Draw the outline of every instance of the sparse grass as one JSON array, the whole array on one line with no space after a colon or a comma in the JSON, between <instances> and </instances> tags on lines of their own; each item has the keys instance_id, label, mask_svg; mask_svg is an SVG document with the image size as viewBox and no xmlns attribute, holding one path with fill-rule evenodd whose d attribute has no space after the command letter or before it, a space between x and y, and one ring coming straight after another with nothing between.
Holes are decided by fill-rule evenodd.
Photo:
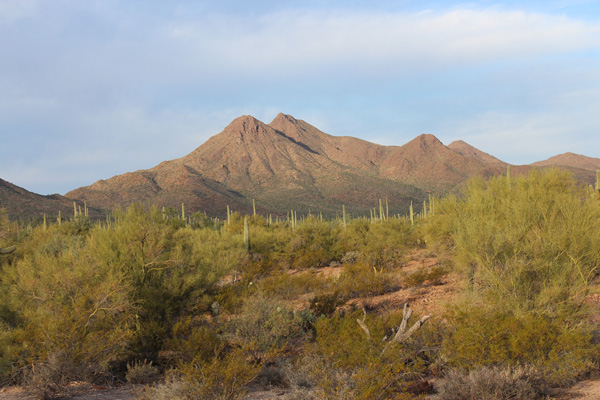
<instances>
[{"instance_id":1,"label":"sparse grass","mask_svg":"<svg viewBox=\"0 0 600 400\"><path fill-rule=\"evenodd\" d=\"M532 367L508 367L502 368L482 367L468 372L456 370L449 370L444 378L437 385L438 395L434 398L442 400L504 400L508 399L519 400L531 400L539 397L541 393L536 389L537 371Z\"/></svg>"}]
</instances>

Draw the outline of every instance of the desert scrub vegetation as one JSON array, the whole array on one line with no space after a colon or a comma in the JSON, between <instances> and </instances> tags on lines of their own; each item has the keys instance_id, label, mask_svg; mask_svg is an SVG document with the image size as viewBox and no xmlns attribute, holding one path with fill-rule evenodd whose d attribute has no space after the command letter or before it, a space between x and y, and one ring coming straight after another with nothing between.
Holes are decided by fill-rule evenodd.
<instances>
[{"instance_id":1,"label":"desert scrub vegetation","mask_svg":"<svg viewBox=\"0 0 600 400\"><path fill-rule=\"evenodd\" d=\"M137 204L113 211L105 221L92 221L83 215L49 224L17 223L0 211L0 248L17 248L0 255L0 385L22 383L40 398L61 397L69 381L84 380L95 383L150 382L138 392L139 399L238 399L255 384L276 385L301 399L410 399L432 391L434 380L440 399L499 398L544 398L552 387L566 386L598 369L598 327L589 321L594 312L585 301L590 289L597 290L600 255L600 202L567 174L552 170L514 178L473 179L461 194L435 200L435 212L411 218L349 218L330 220L309 216L280 221L230 212L227 222L196 213L185 219L172 209L147 208ZM407 289L442 284L447 273L462 279L464 288L445 306L440 304L431 319L420 309L407 325L401 308L369 302L369 297ZM444 254L439 264L403 273L407 253L417 248L416 256ZM416 322L418 328L403 336Z\"/></svg>"},{"instance_id":2,"label":"desert scrub vegetation","mask_svg":"<svg viewBox=\"0 0 600 400\"><path fill-rule=\"evenodd\" d=\"M445 339L442 353L451 366L468 370L488 366L514 367L525 364L537 369L544 384L556 386L566 385L598 368L598 349L588 317L589 309L584 301L591 285L597 278L600 261L600 202L585 189L578 186L569 174L557 170L535 171L519 178L496 177L485 181L480 179L472 180L461 197L447 197L438 206L436 216L428 220L426 230L430 239L447 245L453 251L455 264L464 277L465 293L448 312L448 320L454 331Z\"/></svg>"}]
</instances>

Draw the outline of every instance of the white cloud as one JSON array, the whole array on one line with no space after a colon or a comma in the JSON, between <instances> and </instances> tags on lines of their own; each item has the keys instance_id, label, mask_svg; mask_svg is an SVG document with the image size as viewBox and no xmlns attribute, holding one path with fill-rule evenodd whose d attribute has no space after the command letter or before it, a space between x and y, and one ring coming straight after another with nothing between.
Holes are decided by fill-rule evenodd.
<instances>
[{"instance_id":1,"label":"white cloud","mask_svg":"<svg viewBox=\"0 0 600 400\"><path fill-rule=\"evenodd\" d=\"M461 139L474 146L507 162L514 164L528 164L546 159L552 156L568 152L572 152L600 158L600 151L598 147L598 139L595 133L600 125L600 117L594 117L589 111L594 107L600 107L600 101L596 101L595 105L590 105L590 110L566 110L562 112L551 112L545 111L534 113L503 112L491 111L479 114L471 119L462 120L447 130L448 143L452 141Z\"/></svg>"},{"instance_id":2,"label":"white cloud","mask_svg":"<svg viewBox=\"0 0 600 400\"><path fill-rule=\"evenodd\" d=\"M193 49L190 55L206 65L221 68L227 73L234 71L244 75L251 75L288 77L301 74L307 70L334 67L329 75L334 75L340 71L359 75L376 73L382 69L387 73L391 71L418 73L420 67L426 71L495 61L510 60L568 53L589 49L598 50L600 41L600 25L551 15L489 9L485 10L457 10L444 13L426 12L407 14L362 13L344 12L337 14L322 12L280 12L249 21L238 17L221 17L190 24L176 24L171 30L174 40L184 42L183 47Z\"/></svg>"}]
</instances>

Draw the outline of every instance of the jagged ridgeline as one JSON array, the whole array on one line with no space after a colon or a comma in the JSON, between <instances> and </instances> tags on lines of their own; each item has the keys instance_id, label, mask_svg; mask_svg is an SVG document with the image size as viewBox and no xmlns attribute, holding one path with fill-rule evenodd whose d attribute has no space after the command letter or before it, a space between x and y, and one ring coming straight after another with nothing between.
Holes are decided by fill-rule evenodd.
<instances>
[{"instance_id":1,"label":"jagged ridgeline","mask_svg":"<svg viewBox=\"0 0 600 400\"><path fill-rule=\"evenodd\" d=\"M431 134L424 134L401 146L383 146L352 137L328 135L306 122L280 113L271 123L266 124L250 116L238 117L222 131L182 158L164 162L154 167L120 175L72 191L65 195L40 196L0 180L0 205L6 208L11 218L41 218L43 213L54 217L59 210L66 216L73 199L81 206L86 201L92 218L104 216L116 206L126 207L135 202L176 209L184 202L189 213L205 212L212 217L226 218L226 206L243 214L257 213L282 217L292 209L302 214L321 214L328 218L338 216L343 205L347 214L368 216L380 199L388 199L389 214L409 213L411 202L416 210L430 195L439 196L459 190L470 177L477 176L486 177L503 174L508 164L459 140L446 146ZM554 166L569 170L580 182L593 185L596 171L600 168L600 159L566 153L532 165L538 168ZM511 166L514 177L526 173L532 166Z\"/></svg>"},{"instance_id":2,"label":"jagged ridgeline","mask_svg":"<svg viewBox=\"0 0 600 400\"><path fill-rule=\"evenodd\" d=\"M422 135L403 146L383 146L350 137L338 137L327 134L305 122L280 113L271 123L266 124L250 116L237 118L221 132L186 156L175 160L164 162L154 168L121 175L69 192L67 196L81 201L86 200L90 206L109 208L116 204L126 205L134 201L176 208L184 201L189 212L205 211L212 216L224 217L225 206L248 215L253 209L264 216L270 213L281 216L293 209L302 214L322 214L329 218L339 213L343 204L350 215L369 215L371 208L381 199L388 199L389 213L407 213L411 202L421 204L431 194L438 195L454 189L472 175L486 176L503 172L505 166L501 162L489 163L461 153L445 146L432 135Z\"/></svg>"}]
</instances>

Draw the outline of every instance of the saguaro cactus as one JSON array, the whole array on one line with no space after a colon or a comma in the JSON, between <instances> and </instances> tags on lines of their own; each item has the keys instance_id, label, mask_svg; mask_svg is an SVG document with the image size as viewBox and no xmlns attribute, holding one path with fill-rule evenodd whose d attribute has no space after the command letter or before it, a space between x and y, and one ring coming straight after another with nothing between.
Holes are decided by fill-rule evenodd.
<instances>
[{"instance_id":1,"label":"saguaro cactus","mask_svg":"<svg viewBox=\"0 0 600 400\"><path fill-rule=\"evenodd\" d=\"M244 246L247 252L248 251L250 250L249 229L248 219L246 216L244 219L244 231L243 236L244 242Z\"/></svg>"}]
</instances>

